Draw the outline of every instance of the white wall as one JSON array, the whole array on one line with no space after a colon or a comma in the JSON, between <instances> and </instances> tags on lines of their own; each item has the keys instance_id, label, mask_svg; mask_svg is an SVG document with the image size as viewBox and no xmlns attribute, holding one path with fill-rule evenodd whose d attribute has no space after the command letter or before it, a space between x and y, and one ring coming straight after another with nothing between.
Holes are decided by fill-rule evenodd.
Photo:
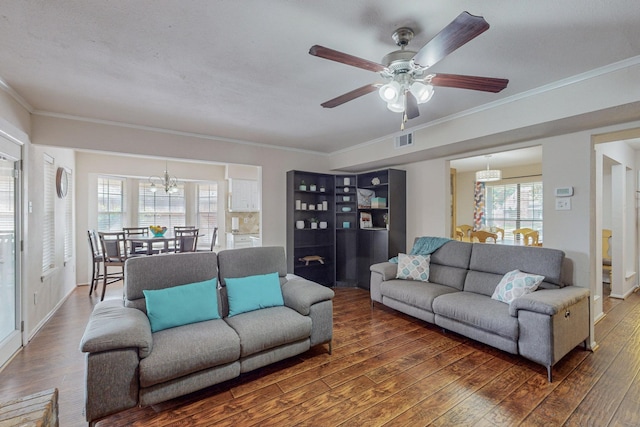
<instances>
[{"instance_id":1,"label":"white wall","mask_svg":"<svg viewBox=\"0 0 640 427\"><path fill-rule=\"evenodd\" d=\"M45 147L32 144L28 152L27 171L29 180L27 201L32 207L32 213L26 213L28 232L24 237L28 253L23 270L24 282L23 293L24 305L26 312L24 317L27 335L31 337L41 327L48 317L75 287L76 259L74 257L65 263L64 256L65 211L65 200L59 198L55 194L55 268L42 277L42 250L44 191L44 178L43 173L44 153L54 158L54 168L63 167L71 169L73 183L67 197L74 198L75 181L75 162L73 150L51 147ZM86 249L76 245L74 253Z\"/></svg>"}]
</instances>

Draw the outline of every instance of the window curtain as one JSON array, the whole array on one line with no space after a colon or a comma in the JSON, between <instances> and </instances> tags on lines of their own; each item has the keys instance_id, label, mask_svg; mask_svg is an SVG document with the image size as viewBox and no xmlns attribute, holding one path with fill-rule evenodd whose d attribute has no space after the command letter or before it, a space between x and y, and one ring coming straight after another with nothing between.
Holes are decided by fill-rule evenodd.
<instances>
[{"instance_id":1,"label":"window curtain","mask_svg":"<svg viewBox=\"0 0 640 427\"><path fill-rule=\"evenodd\" d=\"M474 203L474 222L473 224L474 230L478 230L482 229L485 225L485 182L475 182Z\"/></svg>"}]
</instances>

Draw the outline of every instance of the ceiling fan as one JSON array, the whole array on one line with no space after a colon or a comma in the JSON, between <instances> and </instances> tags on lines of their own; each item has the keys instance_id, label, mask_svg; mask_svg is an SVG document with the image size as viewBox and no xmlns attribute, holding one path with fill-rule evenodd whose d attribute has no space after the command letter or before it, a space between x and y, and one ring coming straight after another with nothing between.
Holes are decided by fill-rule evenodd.
<instances>
[{"instance_id":1,"label":"ceiling fan","mask_svg":"<svg viewBox=\"0 0 640 427\"><path fill-rule=\"evenodd\" d=\"M321 104L324 108L332 108L377 90L380 96L387 104L388 109L394 112L403 113L402 130L407 120L419 116L418 104L425 103L431 99L435 86L467 89L497 93L507 87L508 79L438 73L429 73L428 69L457 49L481 34L489 28L489 24L480 16L474 16L465 11L457 17L417 52L406 49L414 34L413 29L406 27L399 28L391 36L400 49L386 55L382 60L382 64L374 62L318 45L312 46L309 51L311 55L379 73L385 81L366 85L332 99Z\"/></svg>"}]
</instances>

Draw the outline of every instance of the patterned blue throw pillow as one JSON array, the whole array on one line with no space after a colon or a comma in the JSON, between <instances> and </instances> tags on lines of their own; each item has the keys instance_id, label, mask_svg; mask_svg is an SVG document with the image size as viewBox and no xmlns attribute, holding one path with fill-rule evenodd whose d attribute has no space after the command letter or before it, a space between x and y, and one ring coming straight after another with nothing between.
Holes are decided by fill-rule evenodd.
<instances>
[{"instance_id":1,"label":"patterned blue throw pillow","mask_svg":"<svg viewBox=\"0 0 640 427\"><path fill-rule=\"evenodd\" d=\"M526 273L519 270L514 270L505 274L497 286L491 298L500 301L511 304L510 303L514 300L519 297L532 292L536 290L540 283L544 280L544 276Z\"/></svg>"},{"instance_id":2,"label":"patterned blue throw pillow","mask_svg":"<svg viewBox=\"0 0 640 427\"><path fill-rule=\"evenodd\" d=\"M409 255L401 253L398 256L398 265L396 278L401 279L421 281L428 282L429 277L430 259L430 255Z\"/></svg>"}]
</instances>

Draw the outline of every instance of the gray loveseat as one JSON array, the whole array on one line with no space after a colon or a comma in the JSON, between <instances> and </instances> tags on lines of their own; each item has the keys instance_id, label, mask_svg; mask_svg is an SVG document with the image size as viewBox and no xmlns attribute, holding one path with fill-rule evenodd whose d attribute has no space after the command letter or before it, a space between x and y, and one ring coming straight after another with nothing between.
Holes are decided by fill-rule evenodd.
<instances>
[{"instance_id":1,"label":"gray loveseat","mask_svg":"<svg viewBox=\"0 0 640 427\"><path fill-rule=\"evenodd\" d=\"M86 328L80 347L86 354L86 419L92 425L101 418L132 407L152 405L237 377L241 374L304 352L318 344L328 343L330 353L333 328L333 291L321 285L287 273L284 249L280 247L257 247L223 251L217 254L210 252L158 255L128 259L125 265L124 300L107 300L96 305ZM205 281L218 276L218 309L222 318L204 321L152 332L146 309L144 290L156 290ZM228 317L229 311L225 279L267 274L278 272L284 305L258 309Z\"/></svg>"},{"instance_id":2,"label":"gray loveseat","mask_svg":"<svg viewBox=\"0 0 640 427\"><path fill-rule=\"evenodd\" d=\"M562 283L564 252L556 249L449 241L431 254L428 282L412 280L396 279L398 265L388 262L372 265L370 288L372 303L377 302L402 312L510 353L517 354L545 366L551 382L553 365L580 343L587 344L589 333L589 293L587 289ZM509 304L490 298L505 273L516 269L546 277L536 291L515 299Z\"/></svg>"}]
</instances>

